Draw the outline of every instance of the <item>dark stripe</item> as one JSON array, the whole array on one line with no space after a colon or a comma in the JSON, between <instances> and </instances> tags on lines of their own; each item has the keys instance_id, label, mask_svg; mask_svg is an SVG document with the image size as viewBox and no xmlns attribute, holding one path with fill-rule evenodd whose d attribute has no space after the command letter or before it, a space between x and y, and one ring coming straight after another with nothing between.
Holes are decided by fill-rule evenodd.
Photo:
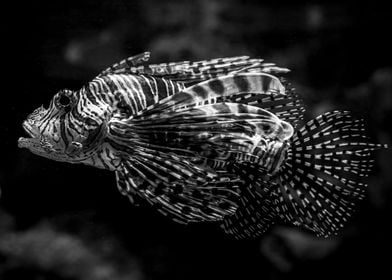
<instances>
[{"instance_id":1,"label":"dark stripe","mask_svg":"<svg viewBox=\"0 0 392 280\"><path fill-rule=\"evenodd\" d=\"M104 89L102 85L103 83L96 80L91 81L86 87L91 91L93 95L99 97L100 101L109 102L110 102L109 96L108 95Z\"/></svg>"},{"instance_id":2,"label":"dark stripe","mask_svg":"<svg viewBox=\"0 0 392 280\"><path fill-rule=\"evenodd\" d=\"M101 153L97 153L96 152L97 156L102 163L103 165L106 169L110 169L110 166L106 163L104 159L102 158Z\"/></svg>"},{"instance_id":3,"label":"dark stripe","mask_svg":"<svg viewBox=\"0 0 392 280\"><path fill-rule=\"evenodd\" d=\"M81 127L77 127L75 124L77 123L75 121L71 121L71 118L69 114L68 122L69 124L69 128L73 130L77 133L79 134L82 132L78 129L81 129ZM75 117L72 119L76 120L75 115L73 115ZM73 114L73 112L71 113Z\"/></svg>"},{"instance_id":4,"label":"dark stripe","mask_svg":"<svg viewBox=\"0 0 392 280\"><path fill-rule=\"evenodd\" d=\"M129 148L128 145L124 145L120 144L119 143L115 141L110 139L106 139L106 142L118 151L121 152L132 154L133 153L132 149ZM111 129L110 132L113 136L113 132Z\"/></svg>"},{"instance_id":5,"label":"dark stripe","mask_svg":"<svg viewBox=\"0 0 392 280\"><path fill-rule=\"evenodd\" d=\"M130 100L130 102L134 102L136 112L135 113L143 109L143 106L138 94L135 91L138 91L137 87L133 82L128 81L125 79L120 79L122 80L118 80L119 84L123 87L123 90L127 93ZM142 93L141 91L140 94L144 95L143 91ZM134 90L132 89L133 86L136 89Z\"/></svg>"},{"instance_id":6,"label":"dark stripe","mask_svg":"<svg viewBox=\"0 0 392 280\"><path fill-rule=\"evenodd\" d=\"M164 81L166 88L167 86L167 92L169 96L173 95L174 93L173 88L171 86L169 81L165 79L163 79L163 83Z\"/></svg>"},{"instance_id":7,"label":"dark stripe","mask_svg":"<svg viewBox=\"0 0 392 280\"><path fill-rule=\"evenodd\" d=\"M224 86L221 80L217 79L216 80L212 80L208 82L208 86L215 92L219 94L223 94L224 92Z\"/></svg>"},{"instance_id":8,"label":"dark stripe","mask_svg":"<svg viewBox=\"0 0 392 280\"><path fill-rule=\"evenodd\" d=\"M159 100L161 100L167 97L168 95L169 97L169 92L168 94L165 83L159 78L155 78L156 84L157 84Z\"/></svg>"},{"instance_id":9,"label":"dark stripe","mask_svg":"<svg viewBox=\"0 0 392 280\"><path fill-rule=\"evenodd\" d=\"M268 76L262 76L262 88L264 92L267 92L270 88L270 84L272 80L272 78Z\"/></svg>"},{"instance_id":10,"label":"dark stripe","mask_svg":"<svg viewBox=\"0 0 392 280\"><path fill-rule=\"evenodd\" d=\"M208 95L208 93L205 88L202 87L198 85L196 85L191 88L193 92L197 94L197 96L201 97L202 99L206 99Z\"/></svg>"},{"instance_id":11,"label":"dark stripe","mask_svg":"<svg viewBox=\"0 0 392 280\"><path fill-rule=\"evenodd\" d=\"M277 152L275 156L271 155L273 156L273 160L271 165L271 169L270 172L274 172L275 170L278 166L277 166L280 162L281 156L282 158L282 153L284 150L284 146L282 146Z\"/></svg>"},{"instance_id":12,"label":"dark stripe","mask_svg":"<svg viewBox=\"0 0 392 280\"><path fill-rule=\"evenodd\" d=\"M172 94L173 95L178 92L177 90L176 83L172 81L169 81L169 87L171 88Z\"/></svg>"},{"instance_id":13,"label":"dark stripe","mask_svg":"<svg viewBox=\"0 0 392 280\"><path fill-rule=\"evenodd\" d=\"M107 86L113 95L115 100L118 101L120 101L118 95L119 94L115 94L119 91L118 90L116 86L112 80L106 76L103 77L103 78Z\"/></svg>"},{"instance_id":14,"label":"dark stripe","mask_svg":"<svg viewBox=\"0 0 392 280\"><path fill-rule=\"evenodd\" d=\"M76 120L77 120L83 123L84 119L84 115L83 117L78 110L77 106L74 106L70 112Z\"/></svg>"},{"instance_id":15,"label":"dark stripe","mask_svg":"<svg viewBox=\"0 0 392 280\"><path fill-rule=\"evenodd\" d=\"M250 86L248 81L246 77L240 76L234 76L233 79L235 84L238 88L240 92L245 92L249 91Z\"/></svg>"},{"instance_id":16,"label":"dark stripe","mask_svg":"<svg viewBox=\"0 0 392 280\"><path fill-rule=\"evenodd\" d=\"M74 137L72 133L71 132L70 123L71 125L70 118L69 114L66 114L64 118L64 122L66 135L70 141L74 141Z\"/></svg>"},{"instance_id":17,"label":"dark stripe","mask_svg":"<svg viewBox=\"0 0 392 280\"><path fill-rule=\"evenodd\" d=\"M84 87L82 91L81 92L85 94L85 97L87 97L91 103L95 104L93 105L98 105L97 96L92 93L89 89L88 87Z\"/></svg>"},{"instance_id":18,"label":"dark stripe","mask_svg":"<svg viewBox=\"0 0 392 280\"><path fill-rule=\"evenodd\" d=\"M139 77L141 78L137 77L137 78L141 86L146 99L146 105L149 106L155 103L154 100L153 87L154 87L150 80L144 76Z\"/></svg>"},{"instance_id":19,"label":"dark stripe","mask_svg":"<svg viewBox=\"0 0 392 280\"><path fill-rule=\"evenodd\" d=\"M111 92L109 86L104 79L100 78L100 79L96 81L96 84L98 84L98 90L102 93L100 94L104 95L109 102L113 102L114 100L114 93Z\"/></svg>"},{"instance_id":20,"label":"dark stripe","mask_svg":"<svg viewBox=\"0 0 392 280\"><path fill-rule=\"evenodd\" d=\"M49 124L50 124L50 120L54 118L55 118L56 114L53 114L53 110L52 108L42 121L41 123L45 125L41 127L41 131L45 131Z\"/></svg>"},{"instance_id":21,"label":"dark stripe","mask_svg":"<svg viewBox=\"0 0 392 280\"><path fill-rule=\"evenodd\" d=\"M60 118L60 131L61 137L63 140L66 148L67 147L68 147L69 142L66 135L65 128L65 115L62 115Z\"/></svg>"}]
</instances>

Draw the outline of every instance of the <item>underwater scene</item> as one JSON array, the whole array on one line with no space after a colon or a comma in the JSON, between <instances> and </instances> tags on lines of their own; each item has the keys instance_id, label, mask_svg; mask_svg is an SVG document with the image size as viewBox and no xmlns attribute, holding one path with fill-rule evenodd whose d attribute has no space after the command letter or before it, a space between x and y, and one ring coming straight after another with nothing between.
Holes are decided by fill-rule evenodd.
<instances>
[{"instance_id":1,"label":"underwater scene","mask_svg":"<svg viewBox=\"0 0 392 280\"><path fill-rule=\"evenodd\" d=\"M390 21L387 6L371 3L297 1L291 4L250 0L167 0L62 1L9 3L6 10L11 19L4 19L5 73L0 124L0 138L3 154L0 169L0 279L128 280L157 279L318 279L366 277L382 278L390 274L387 257L391 247L392 159L392 67L391 44L388 39Z\"/></svg>"}]
</instances>

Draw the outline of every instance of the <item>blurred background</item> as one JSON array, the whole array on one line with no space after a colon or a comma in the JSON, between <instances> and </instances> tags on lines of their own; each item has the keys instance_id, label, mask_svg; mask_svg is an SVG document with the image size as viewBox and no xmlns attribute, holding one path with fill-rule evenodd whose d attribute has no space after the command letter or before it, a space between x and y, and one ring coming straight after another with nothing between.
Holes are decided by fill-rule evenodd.
<instances>
[{"instance_id":1,"label":"blurred background","mask_svg":"<svg viewBox=\"0 0 392 280\"><path fill-rule=\"evenodd\" d=\"M20 124L33 109L48 102L57 91L63 88L78 89L106 67L128 56L148 50L152 52L152 63L182 60L197 60L236 55L256 56L292 70L287 76L306 101L308 119L328 110L347 109L362 113L368 119L371 135L378 142L392 144L392 70L390 32L390 9L374 1L366 4L319 1L299 1L286 5L279 1L223 0L164 1L154 0L67 1L59 0L46 3L39 1L14 1L2 8L9 17L3 17L3 36L2 77L0 138L2 151L0 174L0 279L73 279L120 279L318 279L368 277L383 279L390 275L392 192L392 152L378 152L374 175L369 180L369 195L341 234L331 239L319 239L297 229L278 225L257 240L237 241L225 236L216 224L178 225L145 206L135 207L118 193L112 173L89 167L49 161L17 148L17 139L24 134Z\"/></svg>"}]
</instances>

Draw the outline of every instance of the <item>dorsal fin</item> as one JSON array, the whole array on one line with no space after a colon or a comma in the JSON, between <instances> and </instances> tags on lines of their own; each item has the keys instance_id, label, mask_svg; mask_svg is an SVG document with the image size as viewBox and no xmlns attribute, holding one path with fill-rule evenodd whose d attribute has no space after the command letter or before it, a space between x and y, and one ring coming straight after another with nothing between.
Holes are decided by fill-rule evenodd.
<instances>
[{"instance_id":1,"label":"dorsal fin","mask_svg":"<svg viewBox=\"0 0 392 280\"><path fill-rule=\"evenodd\" d=\"M131 73L135 67L140 66L144 64L149 60L150 56L150 52L144 52L133 56L129 57L119 62L114 64L103 71L98 75L98 77L110 74L118 74L130 72Z\"/></svg>"},{"instance_id":2,"label":"dorsal fin","mask_svg":"<svg viewBox=\"0 0 392 280\"><path fill-rule=\"evenodd\" d=\"M144 53L125 59L117 63L103 71L98 75L101 76L111 74L120 74L143 75L158 77L180 82L188 85L218 77L241 72L261 72L275 74L287 73L290 69L278 67L271 63L263 63L263 59L251 58L248 56L240 56L224 58L218 58L193 62L189 61L184 61L146 65L150 57L149 51Z\"/></svg>"}]
</instances>

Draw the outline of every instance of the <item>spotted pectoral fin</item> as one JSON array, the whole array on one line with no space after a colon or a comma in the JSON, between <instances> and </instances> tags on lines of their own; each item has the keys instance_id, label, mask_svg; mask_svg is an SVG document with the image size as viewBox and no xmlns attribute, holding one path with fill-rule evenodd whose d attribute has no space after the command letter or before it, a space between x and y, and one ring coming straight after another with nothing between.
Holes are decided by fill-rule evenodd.
<instances>
[{"instance_id":1,"label":"spotted pectoral fin","mask_svg":"<svg viewBox=\"0 0 392 280\"><path fill-rule=\"evenodd\" d=\"M149 150L140 151L133 154L132 157L124 156L119 169L117 178L119 187L122 194L129 196L133 199L135 197L141 197L154 206L163 214L178 222L183 223L202 221L215 221L220 220L227 215L233 214L237 207L236 202L238 198L242 181L234 175L223 172L216 172L208 169L208 167L196 165L185 158L165 153Z\"/></svg>"}]
</instances>

